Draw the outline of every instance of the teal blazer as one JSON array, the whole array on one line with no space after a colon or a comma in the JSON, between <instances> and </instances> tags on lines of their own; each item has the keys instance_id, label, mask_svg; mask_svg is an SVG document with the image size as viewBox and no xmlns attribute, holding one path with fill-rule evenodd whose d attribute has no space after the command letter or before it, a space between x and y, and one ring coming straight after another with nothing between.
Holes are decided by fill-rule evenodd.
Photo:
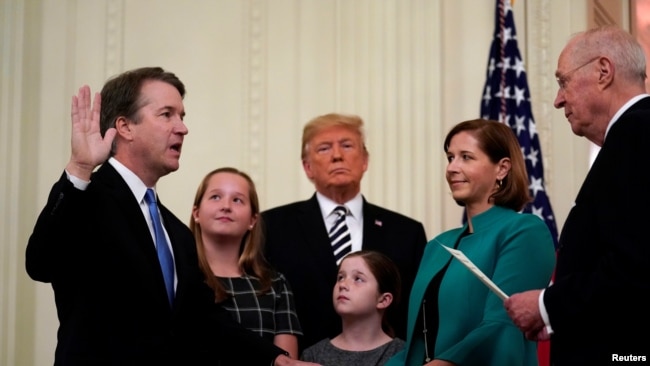
<instances>
[{"instance_id":1,"label":"teal blazer","mask_svg":"<svg viewBox=\"0 0 650 366\"><path fill-rule=\"evenodd\" d=\"M514 325L504 309L503 302L482 283L459 260L453 259L442 279L438 295L438 313L439 323L434 353L428 356L432 359L442 359L464 366L476 365L521 366L538 365L536 343L526 340L522 332ZM549 283L555 263L554 244L546 224L537 216L530 214L522 214L500 206L495 206L471 219L474 232L460 239L458 248L489 278L508 295L532 289L545 288ZM405 348L390 360L385 366L423 365L425 357L424 339L421 330L416 333L415 329L422 329L422 325L417 323L425 292L430 282L445 266L452 256L439 243L451 248L466 229L467 225L441 234L427 244L410 296L408 308L407 338Z\"/></svg>"}]
</instances>

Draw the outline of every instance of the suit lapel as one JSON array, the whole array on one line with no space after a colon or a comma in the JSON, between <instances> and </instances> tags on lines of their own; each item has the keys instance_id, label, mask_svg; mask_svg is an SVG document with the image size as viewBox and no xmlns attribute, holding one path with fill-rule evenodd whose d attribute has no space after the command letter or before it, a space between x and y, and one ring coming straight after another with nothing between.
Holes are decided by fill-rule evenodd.
<instances>
[{"instance_id":1,"label":"suit lapel","mask_svg":"<svg viewBox=\"0 0 650 366\"><path fill-rule=\"evenodd\" d=\"M602 180L596 177L602 174L609 174L610 169L602 166L612 164L609 151L609 145L616 144L625 139L624 133L620 134L620 129L628 120L630 114L640 110L646 110L650 109L650 97L645 97L635 103L623 113L610 129L604 143L592 165L576 197L576 203L582 202L583 197L591 197L592 182L599 182Z\"/></svg>"},{"instance_id":2,"label":"suit lapel","mask_svg":"<svg viewBox=\"0 0 650 366\"><path fill-rule=\"evenodd\" d=\"M155 291L161 294L161 298L167 303L166 291L163 277L155 247L154 242L139 204L129 187L120 175L109 163L105 163L98 170L93 177L94 184L100 183L107 194L117 207L116 213L120 217L115 217L114 221L107 223L117 230L123 230L131 234L124 236L129 238L130 242L126 243L121 243L126 249L132 253L129 257L134 258L142 258L143 264L150 268L142 268L141 273L153 276L155 276L154 282L159 282L161 291ZM168 230L172 244L174 241L172 234Z\"/></svg>"},{"instance_id":3,"label":"suit lapel","mask_svg":"<svg viewBox=\"0 0 650 366\"><path fill-rule=\"evenodd\" d=\"M386 224L377 209L366 201L365 197L363 197L363 222L362 245L362 249L377 250L381 250L381 245L385 242L384 233L384 225Z\"/></svg>"},{"instance_id":4,"label":"suit lapel","mask_svg":"<svg viewBox=\"0 0 650 366\"><path fill-rule=\"evenodd\" d=\"M421 261L418 271L411 290L411 296L408 302L409 306L408 329L408 334L413 334L422 301L431 281L435 275L443 269L452 258L451 254L442 248L438 248L439 244L434 244L430 243L426 249ZM453 247L453 242L454 244L462 233L462 229L458 234L453 237L453 241L449 244L444 244ZM434 245L434 247L429 246Z\"/></svg>"},{"instance_id":5,"label":"suit lapel","mask_svg":"<svg viewBox=\"0 0 650 366\"><path fill-rule=\"evenodd\" d=\"M137 242L139 246L144 249L150 249L147 251L155 256L154 244L145 219L140 208L139 204L127 184L119 174L109 163L104 163L96 173L97 180L105 185L107 193L111 195L111 198L118 207L123 217L119 218L120 225L128 225L128 227L135 235L134 242Z\"/></svg>"},{"instance_id":6,"label":"suit lapel","mask_svg":"<svg viewBox=\"0 0 650 366\"><path fill-rule=\"evenodd\" d=\"M309 249L316 258L325 258L327 262L335 266L335 261L334 256L329 239L326 226L324 222L319 204L315 194L308 200L303 202L299 208L300 214L298 217L298 228L301 232L301 236L308 239L305 242Z\"/></svg>"}]
</instances>

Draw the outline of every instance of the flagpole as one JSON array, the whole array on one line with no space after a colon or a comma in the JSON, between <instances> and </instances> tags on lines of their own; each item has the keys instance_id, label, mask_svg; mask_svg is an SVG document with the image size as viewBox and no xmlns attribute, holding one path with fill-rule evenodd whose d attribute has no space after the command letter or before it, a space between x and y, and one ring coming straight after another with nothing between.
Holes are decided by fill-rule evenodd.
<instances>
[{"instance_id":1,"label":"flagpole","mask_svg":"<svg viewBox=\"0 0 650 366\"><path fill-rule=\"evenodd\" d=\"M480 113L482 118L493 120L509 125L516 135L521 146L526 163L529 181L529 187L533 201L524 208L524 212L535 214L547 224L557 249L558 234L554 215L545 188L543 162L539 140L533 117L529 90L523 61L517 43L516 31L512 9L514 1L502 0L496 0L495 13L495 28L489 57L485 83L481 103ZM550 341L538 342L538 361L540 366L550 366Z\"/></svg>"}]
</instances>

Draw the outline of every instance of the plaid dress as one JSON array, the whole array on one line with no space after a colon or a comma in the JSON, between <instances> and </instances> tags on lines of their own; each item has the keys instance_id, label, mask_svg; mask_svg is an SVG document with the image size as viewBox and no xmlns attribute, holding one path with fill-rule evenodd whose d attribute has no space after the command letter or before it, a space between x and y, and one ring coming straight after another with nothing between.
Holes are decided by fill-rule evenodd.
<instances>
[{"instance_id":1,"label":"plaid dress","mask_svg":"<svg viewBox=\"0 0 650 366\"><path fill-rule=\"evenodd\" d=\"M258 278L245 274L240 277L217 277L224 285L229 296L222 304L240 324L264 338L272 342L276 334L293 334L301 337L302 332L296 312L292 291L285 277L280 273L275 272L272 281L272 286L268 292L260 296L255 292L261 287Z\"/></svg>"}]
</instances>

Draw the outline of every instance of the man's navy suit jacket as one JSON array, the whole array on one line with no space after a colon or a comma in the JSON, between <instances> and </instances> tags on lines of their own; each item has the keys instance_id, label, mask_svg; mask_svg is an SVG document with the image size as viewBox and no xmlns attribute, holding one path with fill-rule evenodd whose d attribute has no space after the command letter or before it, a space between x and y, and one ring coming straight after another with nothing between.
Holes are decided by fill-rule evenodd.
<instances>
[{"instance_id":1,"label":"man's navy suit jacket","mask_svg":"<svg viewBox=\"0 0 650 366\"><path fill-rule=\"evenodd\" d=\"M215 305L212 291L206 286L199 268L193 236L188 228L159 202L161 216L172 245L177 278L176 296L172 307L168 302L163 278L153 240L139 204L124 180L110 164L106 163L99 168L85 191L75 189L64 173L51 190L48 200L37 221L26 250L26 270L34 280L52 284L60 324L54 365L145 365L214 364L221 353L234 351L246 343L247 348L260 351L244 353L242 357L260 357L249 362L269 364L280 351L237 323L219 306Z\"/></svg>"},{"instance_id":2,"label":"man's navy suit jacket","mask_svg":"<svg viewBox=\"0 0 650 366\"><path fill-rule=\"evenodd\" d=\"M648 170L648 140L650 136L650 97L638 101L627 110L611 128L580 190L564 225L560 236L554 284L545 290L544 301L554 333L551 339L551 360L554 365L595 365L616 364L613 356L645 355L647 362L650 358L650 343L646 331L650 326L650 238L645 228L650 222L650 174Z\"/></svg>"}]
</instances>

